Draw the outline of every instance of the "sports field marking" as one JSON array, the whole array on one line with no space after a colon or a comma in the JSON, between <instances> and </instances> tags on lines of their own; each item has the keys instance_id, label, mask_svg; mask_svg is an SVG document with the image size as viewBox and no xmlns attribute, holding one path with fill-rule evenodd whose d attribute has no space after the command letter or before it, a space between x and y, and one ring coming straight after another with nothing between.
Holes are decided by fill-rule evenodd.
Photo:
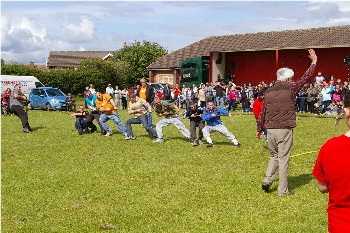
<instances>
[{"instance_id":1,"label":"sports field marking","mask_svg":"<svg viewBox=\"0 0 350 233\"><path fill-rule=\"evenodd\" d=\"M300 154L291 155L291 157L296 157L307 154L318 152L319 151L307 151L309 152L298 153Z\"/></svg>"},{"instance_id":2,"label":"sports field marking","mask_svg":"<svg viewBox=\"0 0 350 233\"><path fill-rule=\"evenodd\" d=\"M235 150L236 150L238 149L234 149L232 150L226 151L214 153L206 154L200 154L196 156L201 157L202 157L210 155L214 155L227 153L231 152ZM317 151L309 151L305 152L297 154L291 155L291 157L296 157L307 154L319 152Z\"/></svg>"}]
</instances>

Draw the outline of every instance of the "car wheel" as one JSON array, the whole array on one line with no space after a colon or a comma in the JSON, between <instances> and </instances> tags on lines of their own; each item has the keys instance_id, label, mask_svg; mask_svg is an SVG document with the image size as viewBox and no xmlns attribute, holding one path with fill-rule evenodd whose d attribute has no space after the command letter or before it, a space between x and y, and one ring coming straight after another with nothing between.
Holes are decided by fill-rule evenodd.
<instances>
[{"instance_id":1,"label":"car wheel","mask_svg":"<svg viewBox=\"0 0 350 233\"><path fill-rule=\"evenodd\" d=\"M49 111L52 109L50 103L46 103L46 110Z\"/></svg>"}]
</instances>

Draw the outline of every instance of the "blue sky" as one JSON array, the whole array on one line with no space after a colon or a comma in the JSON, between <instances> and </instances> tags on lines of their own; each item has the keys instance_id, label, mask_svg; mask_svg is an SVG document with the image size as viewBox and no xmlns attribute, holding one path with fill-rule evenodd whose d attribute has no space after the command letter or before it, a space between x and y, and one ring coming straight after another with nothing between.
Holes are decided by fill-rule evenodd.
<instances>
[{"instance_id":1,"label":"blue sky","mask_svg":"<svg viewBox=\"0 0 350 233\"><path fill-rule=\"evenodd\" d=\"M68 1L64 2L54 1L1 1L1 58L7 62L12 60L28 64L31 60L38 64L45 64L49 51L96 51L100 50L113 51L120 49L124 43L130 44L136 41L141 41L145 40L158 43L170 52L177 50L209 36L215 36L250 33L346 25L350 25L350 2L346 1L249 1L128 1Z\"/></svg>"}]
</instances>

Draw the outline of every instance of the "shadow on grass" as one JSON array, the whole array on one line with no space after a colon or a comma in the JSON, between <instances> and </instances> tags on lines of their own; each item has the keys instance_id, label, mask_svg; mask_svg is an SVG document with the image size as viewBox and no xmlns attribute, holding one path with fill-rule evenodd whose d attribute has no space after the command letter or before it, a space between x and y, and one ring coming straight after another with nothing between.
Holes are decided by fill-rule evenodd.
<instances>
[{"instance_id":1,"label":"shadow on grass","mask_svg":"<svg viewBox=\"0 0 350 233\"><path fill-rule=\"evenodd\" d=\"M289 177L288 180L289 188L292 190L303 186L307 184L314 178L312 174L301 174L301 175Z\"/></svg>"},{"instance_id":2,"label":"shadow on grass","mask_svg":"<svg viewBox=\"0 0 350 233\"><path fill-rule=\"evenodd\" d=\"M40 129L45 129L48 127L32 127L32 129L31 127L32 131L36 131Z\"/></svg>"},{"instance_id":3,"label":"shadow on grass","mask_svg":"<svg viewBox=\"0 0 350 233\"><path fill-rule=\"evenodd\" d=\"M294 176L289 176L288 179L288 185L289 190L293 191L293 190L303 186L309 183L314 178L312 174L300 174L302 175ZM278 185L274 187L270 190L270 192L277 191ZM278 179L276 179L275 182L278 182Z\"/></svg>"}]
</instances>

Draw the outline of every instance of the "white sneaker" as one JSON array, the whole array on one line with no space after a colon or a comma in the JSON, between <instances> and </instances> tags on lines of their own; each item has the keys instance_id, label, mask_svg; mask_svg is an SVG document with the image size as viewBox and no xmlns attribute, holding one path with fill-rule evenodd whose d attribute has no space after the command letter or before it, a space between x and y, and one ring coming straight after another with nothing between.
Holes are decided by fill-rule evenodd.
<instances>
[{"instance_id":1,"label":"white sneaker","mask_svg":"<svg viewBox=\"0 0 350 233\"><path fill-rule=\"evenodd\" d=\"M133 136L128 137L127 135L125 138L125 140L135 140L137 138Z\"/></svg>"},{"instance_id":2,"label":"white sneaker","mask_svg":"<svg viewBox=\"0 0 350 233\"><path fill-rule=\"evenodd\" d=\"M108 132L103 136L111 136L113 133L114 132Z\"/></svg>"},{"instance_id":3,"label":"white sneaker","mask_svg":"<svg viewBox=\"0 0 350 233\"><path fill-rule=\"evenodd\" d=\"M164 143L164 139L160 138L158 138L154 141L153 142L161 143Z\"/></svg>"}]
</instances>

